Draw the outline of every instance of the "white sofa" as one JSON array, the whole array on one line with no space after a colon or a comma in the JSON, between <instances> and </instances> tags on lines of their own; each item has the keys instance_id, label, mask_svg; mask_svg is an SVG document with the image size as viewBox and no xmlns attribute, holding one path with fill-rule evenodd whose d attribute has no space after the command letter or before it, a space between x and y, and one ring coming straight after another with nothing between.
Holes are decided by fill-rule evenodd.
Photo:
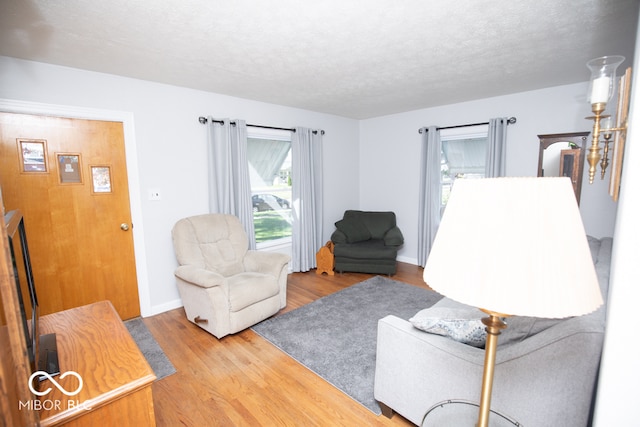
<instances>
[{"instance_id":1,"label":"white sofa","mask_svg":"<svg viewBox=\"0 0 640 427\"><path fill-rule=\"evenodd\" d=\"M588 238L605 304L592 314L560 320L515 317L507 318L508 328L499 336L491 409L510 418L527 427L586 427L590 421L604 336L612 238L599 239ZM421 424L428 410L450 400L478 402L480 393L485 353L483 349L460 343L448 337L428 333L417 329L408 321L392 315L379 320L374 394L385 415L391 416L394 410L415 424ZM451 405L450 410L434 411L427 417L424 425L475 425L477 410L462 409L464 405ZM433 307L452 307L458 304L444 297ZM503 420L492 414L491 425Z\"/></svg>"}]
</instances>

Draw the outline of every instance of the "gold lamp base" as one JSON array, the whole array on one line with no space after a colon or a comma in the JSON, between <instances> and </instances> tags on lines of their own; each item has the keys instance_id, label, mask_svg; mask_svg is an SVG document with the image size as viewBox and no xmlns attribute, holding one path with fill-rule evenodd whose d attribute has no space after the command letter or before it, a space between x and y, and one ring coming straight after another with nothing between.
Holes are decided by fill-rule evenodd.
<instances>
[{"instance_id":1,"label":"gold lamp base","mask_svg":"<svg viewBox=\"0 0 640 427\"><path fill-rule=\"evenodd\" d=\"M482 321L486 328L487 335L486 339L484 369L482 383L481 395L478 419L477 427L489 427L489 420L494 372L498 338L502 330L507 327L506 323L500 318L508 316L506 315L483 309L481 310L490 316L482 319Z\"/></svg>"}]
</instances>

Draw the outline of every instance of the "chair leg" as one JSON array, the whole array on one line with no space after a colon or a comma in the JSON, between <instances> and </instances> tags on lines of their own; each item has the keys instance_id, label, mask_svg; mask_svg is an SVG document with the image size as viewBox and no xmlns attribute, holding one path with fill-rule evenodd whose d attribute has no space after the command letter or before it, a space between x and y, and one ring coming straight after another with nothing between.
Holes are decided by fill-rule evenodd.
<instances>
[{"instance_id":1,"label":"chair leg","mask_svg":"<svg viewBox=\"0 0 640 427\"><path fill-rule=\"evenodd\" d=\"M394 410L385 404L379 401L377 402L381 409L382 414L386 417L391 419L394 414Z\"/></svg>"}]
</instances>

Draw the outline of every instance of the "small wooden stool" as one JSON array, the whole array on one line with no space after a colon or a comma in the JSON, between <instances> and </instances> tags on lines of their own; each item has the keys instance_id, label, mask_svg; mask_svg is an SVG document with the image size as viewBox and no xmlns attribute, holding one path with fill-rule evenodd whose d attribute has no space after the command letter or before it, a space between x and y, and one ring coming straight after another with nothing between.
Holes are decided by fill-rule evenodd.
<instances>
[{"instance_id":1,"label":"small wooden stool","mask_svg":"<svg viewBox=\"0 0 640 427\"><path fill-rule=\"evenodd\" d=\"M317 265L316 274L321 274L326 272L328 275L333 276L334 274L334 258L333 251L334 245L332 241L328 241L316 254L316 259Z\"/></svg>"}]
</instances>

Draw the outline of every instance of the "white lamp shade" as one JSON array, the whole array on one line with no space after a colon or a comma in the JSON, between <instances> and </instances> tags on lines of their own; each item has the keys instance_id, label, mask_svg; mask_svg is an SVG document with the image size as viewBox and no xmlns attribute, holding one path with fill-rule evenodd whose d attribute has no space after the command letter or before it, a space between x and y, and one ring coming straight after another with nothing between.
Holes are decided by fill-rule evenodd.
<instances>
[{"instance_id":1,"label":"white lamp shade","mask_svg":"<svg viewBox=\"0 0 640 427\"><path fill-rule=\"evenodd\" d=\"M523 178L456 179L424 270L424 280L434 290L456 301L502 314L552 318L562 318L590 313L598 308L603 302L583 225L572 186L569 178Z\"/></svg>"}]
</instances>

